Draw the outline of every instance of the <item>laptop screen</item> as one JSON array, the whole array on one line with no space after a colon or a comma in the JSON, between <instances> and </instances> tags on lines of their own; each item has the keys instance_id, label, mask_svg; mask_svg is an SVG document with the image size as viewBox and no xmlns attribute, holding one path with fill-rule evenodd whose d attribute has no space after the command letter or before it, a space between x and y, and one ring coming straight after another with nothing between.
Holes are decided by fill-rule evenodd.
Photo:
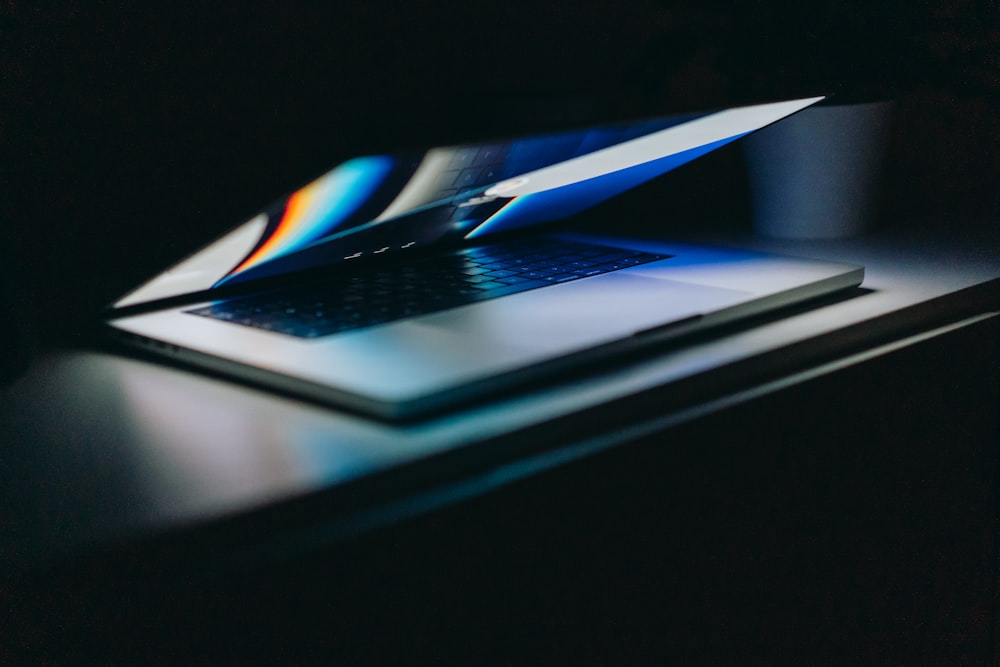
<instances>
[{"instance_id":1,"label":"laptop screen","mask_svg":"<svg viewBox=\"0 0 1000 667\"><path fill-rule=\"evenodd\" d=\"M817 97L709 112L667 117L487 143L433 148L422 153L366 156L348 160L274 204L240 226L113 304L117 308L389 254L397 255L441 243L470 239L567 217L650 180L822 99Z\"/></svg>"}]
</instances>

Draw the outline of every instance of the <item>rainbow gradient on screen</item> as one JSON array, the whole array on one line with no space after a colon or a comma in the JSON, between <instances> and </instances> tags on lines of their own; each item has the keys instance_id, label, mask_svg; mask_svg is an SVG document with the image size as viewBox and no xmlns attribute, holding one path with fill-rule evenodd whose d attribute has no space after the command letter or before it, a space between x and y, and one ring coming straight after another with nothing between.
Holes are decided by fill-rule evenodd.
<instances>
[{"instance_id":1,"label":"rainbow gradient on screen","mask_svg":"<svg viewBox=\"0 0 1000 667\"><path fill-rule=\"evenodd\" d=\"M327 236L366 202L394 167L394 160L387 156L369 156L350 160L340 165L335 169L292 194L288 199L285 209L273 232L244 260L228 274L227 278L231 277L279 257L294 253Z\"/></svg>"}]
</instances>

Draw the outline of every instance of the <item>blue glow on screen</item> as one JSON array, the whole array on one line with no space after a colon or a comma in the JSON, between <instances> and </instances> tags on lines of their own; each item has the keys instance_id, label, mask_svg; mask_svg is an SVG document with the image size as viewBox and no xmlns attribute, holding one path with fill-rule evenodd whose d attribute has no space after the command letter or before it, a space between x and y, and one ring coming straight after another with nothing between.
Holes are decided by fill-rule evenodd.
<instances>
[{"instance_id":1,"label":"blue glow on screen","mask_svg":"<svg viewBox=\"0 0 1000 667\"><path fill-rule=\"evenodd\" d=\"M661 175L742 137L748 133L742 133L625 169L553 189L517 197L469 233L465 238L471 238L494 232L505 231L574 214Z\"/></svg>"}]
</instances>

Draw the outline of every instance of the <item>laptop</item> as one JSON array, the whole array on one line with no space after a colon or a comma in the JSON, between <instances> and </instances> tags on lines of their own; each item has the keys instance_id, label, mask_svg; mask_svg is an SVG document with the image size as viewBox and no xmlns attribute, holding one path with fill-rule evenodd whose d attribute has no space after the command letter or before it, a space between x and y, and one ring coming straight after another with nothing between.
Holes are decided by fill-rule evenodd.
<instances>
[{"instance_id":1,"label":"laptop","mask_svg":"<svg viewBox=\"0 0 1000 667\"><path fill-rule=\"evenodd\" d=\"M103 317L115 335L133 345L201 367L390 421L420 417L593 360L684 336L860 284L864 269L859 266L644 239L626 239L569 232L565 220L610 198L822 100L815 97L572 130L554 134L349 159L111 304ZM554 233L546 223L564 221Z\"/></svg>"}]
</instances>

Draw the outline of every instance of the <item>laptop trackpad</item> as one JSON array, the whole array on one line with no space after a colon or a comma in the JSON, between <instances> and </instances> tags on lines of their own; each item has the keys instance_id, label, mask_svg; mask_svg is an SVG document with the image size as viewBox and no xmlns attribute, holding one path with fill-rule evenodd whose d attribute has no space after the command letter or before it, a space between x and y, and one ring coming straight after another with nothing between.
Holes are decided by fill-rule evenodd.
<instances>
[{"instance_id":1,"label":"laptop trackpad","mask_svg":"<svg viewBox=\"0 0 1000 667\"><path fill-rule=\"evenodd\" d=\"M636 275L630 272L620 272L531 291L421 318L419 324L469 336L488 344L542 352L598 344L625 337L642 330L718 309L746 300L748 292Z\"/></svg>"}]
</instances>

